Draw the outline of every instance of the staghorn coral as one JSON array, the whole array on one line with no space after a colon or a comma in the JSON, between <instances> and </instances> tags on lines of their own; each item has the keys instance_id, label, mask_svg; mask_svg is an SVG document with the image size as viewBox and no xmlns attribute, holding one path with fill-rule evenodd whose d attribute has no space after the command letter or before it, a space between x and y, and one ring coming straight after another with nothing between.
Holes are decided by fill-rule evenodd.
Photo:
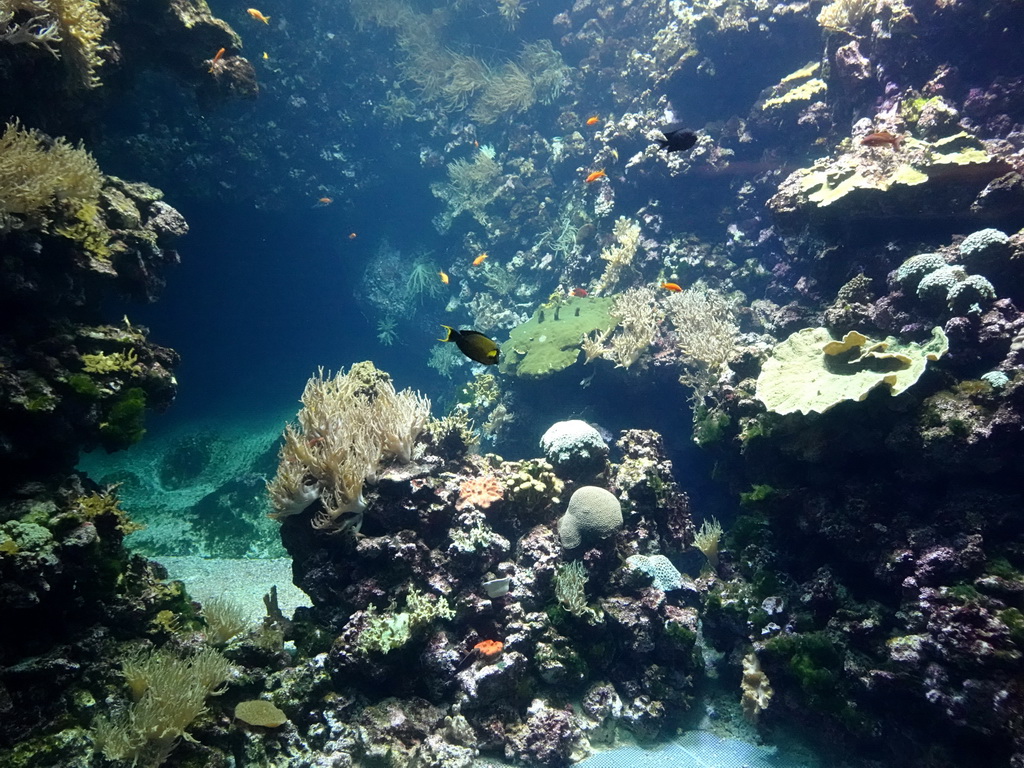
<instances>
[{"instance_id":1,"label":"staghorn coral","mask_svg":"<svg viewBox=\"0 0 1024 768\"><path fill-rule=\"evenodd\" d=\"M638 222L624 217L618 217L613 229L614 243L604 248L600 254L601 259L608 262L594 289L595 294L606 293L616 287L626 269L632 267L632 262L639 247L641 230Z\"/></svg>"},{"instance_id":2,"label":"staghorn coral","mask_svg":"<svg viewBox=\"0 0 1024 768\"><path fill-rule=\"evenodd\" d=\"M102 41L109 20L100 12L98 3L93 0L0 0L0 42L11 44L25 44L42 49L63 61L73 81L87 88L99 87L100 81L97 70L103 63L101 55L107 48Z\"/></svg>"},{"instance_id":3,"label":"staghorn coral","mask_svg":"<svg viewBox=\"0 0 1024 768\"><path fill-rule=\"evenodd\" d=\"M55 56L59 56L59 45L62 41L61 31L52 7L46 0L0 0L0 42L14 45L25 44L40 48Z\"/></svg>"},{"instance_id":4,"label":"staghorn coral","mask_svg":"<svg viewBox=\"0 0 1024 768\"><path fill-rule=\"evenodd\" d=\"M668 314L675 331L676 341L684 369L680 377L681 383L693 390L695 398L701 398L712 389L722 370L736 350L739 336L739 327L736 320L735 306L724 294L709 287L701 281L682 291L674 294L667 300Z\"/></svg>"},{"instance_id":5,"label":"staghorn coral","mask_svg":"<svg viewBox=\"0 0 1024 768\"><path fill-rule=\"evenodd\" d=\"M610 314L620 323L611 338L609 347L601 354L615 362L616 367L629 368L640 359L652 343L664 316L664 312L659 305L653 289L649 287L639 287L629 289L616 297ZM593 340L588 336L584 341L584 352L588 360L591 358Z\"/></svg>"}]
</instances>

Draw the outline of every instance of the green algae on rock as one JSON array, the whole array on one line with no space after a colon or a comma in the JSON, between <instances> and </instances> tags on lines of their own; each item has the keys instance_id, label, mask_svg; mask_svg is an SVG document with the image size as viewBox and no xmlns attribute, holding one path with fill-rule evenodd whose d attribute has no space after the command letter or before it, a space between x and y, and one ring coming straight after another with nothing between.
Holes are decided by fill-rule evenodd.
<instances>
[{"instance_id":1,"label":"green algae on rock","mask_svg":"<svg viewBox=\"0 0 1024 768\"><path fill-rule=\"evenodd\" d=\"M846 400L862 401L878 386L887 384L893 397L900 394L919 380L929 362L941 358L948 350L948 340L941 327L934 327L930 341L925 343L903 342L893 336L876 342L855 331L848 332L841 341L835 341L826 328L808 328L797 332L775 347L773 357L765 363L757 381L756 397L771 411L779 414L823 412Z\"/></svg>"},{"instance_id":2,"label":"green algae on rock","mask_svg":"<svg viewBox=\"0 0 1024 768\"><path fill-rule=\"evenodd\" d=\"M614 297L569 297L558 307L543 306L536 311L531 319L512 329L509 339L502 347L500 370L504 373L527 377L542 377L571 366L579 359L582 338L595 331L607 331L617 323L610 315Z\"/></svg>"},{"instance_id":3,"label":"green algae on rock","mask_svg":"<svg viewBox=\"0 0 1024 768\"><path fill-rule=\"evenodd\" d=\"M904 137L898 148L866 146L855 140L837 157L818 160L811 167L797 170L786 179L767 205L783 226L864 220L956 218L970 216L972 203L989 182L1010 170L1007 163L989 153L981 141L965 132L931 142Z\"/></svg>"}]
</instances>

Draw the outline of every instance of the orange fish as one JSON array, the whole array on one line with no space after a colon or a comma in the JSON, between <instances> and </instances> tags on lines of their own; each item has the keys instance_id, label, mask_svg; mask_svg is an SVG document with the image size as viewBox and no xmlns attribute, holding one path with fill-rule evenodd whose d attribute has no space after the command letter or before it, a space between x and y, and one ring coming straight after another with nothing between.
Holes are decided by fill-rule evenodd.
<instances>
[{"instance_id":1,"label":"orange fish","mask_svg":"<svg viewBox=\"0 0 1024 768\"><path fill-rule=\"evenodd\" d=\"M882 131L869 134L861 138L861 144L866 146L873 147L888 145L892 146L894 150L899 148L902 137L898 135L894 135L887 131Z\"/></svg>"},{"instance_id":2,"label":"orange fish","mask_svg":"<svg viewBox=\"0 0 1024 768\"><path fill-rule=\"evenodd\" d=\"M594 125L598 123L600 119L598 116L592 116L586 120L586 125L590 126Z\"/></svg>"},{"instance_id":3,"label":"orange fish","mask_svg":"<svg viewBox=\"0 0 1024 768\"><path fill-rule=\"evenodd\" d=\"M331 205L333 202L333 198L329 197L320 197L314 207L325 207Z\"/></svg>"},{"instance_id":4,"label":"orange fish","mask_svg":"<svg viewBox=\"0 0 1024 768\"><path fill-rule=\"evenodd\" d=\"M473 260L472 263L473 266L479 266L490 256L486 253L482 253Z\"/></svg>"},{"instance_id":5,"label":"orange fish","mask_svg":"<svg viewBox=\"0 0 1024 768\"><path fill-rule=\"evenodd\" d=\"M265 24L269 24L270 17L263 14L258 10L254 8L248 8L247 11L248 15L254 19L262 22Z\"/></svg>"},{"instance_id":6,"label":"orange fish","mask_svg":"<svg viewBox=\"0 0 1024 768\"><path fill-rule=\"evenodd\" d=\"M222 47L218 50L214 56L211 61L211 65L209 71L212 73L217 62L220 61L227 49Z\"/></svg>"},{"instance_id":7,"label":"orange fish","mask_svg":"<svg viewBox=\"0 0 1024 768\"><path fill-rule=\"evenodd\" d=\"M450 281L448 276L443 270L438 272L441 281L444 285L448 285Z\"/></svg>"},{"instance_id":8,"label":"orange fish","mask_svg":"<svg viewBox=\"0 0 1024 768\"><path fill-rule=\"evenodd\" d=\"M604 169L590 173L585 179L585 183L590 183L595 181L598 179L607 176Z\"/></svg>"},{"instance_id":9,"label":"orange fish","mask_svg":"<svg viewBox=\"0 0 1024 768\"><path fill-rule=\"evenodd\" d=\"M662 288L671 292L679 292L683 290L678 284L671 282L665 282L660 284Z\"/></svg>"},{"instance_id":10,"label":"orange fish","mask_svg":"<svg viewBox=\"0 0 1024 768\"><path fill-rule=\"evenodd\" d=\"M588 292L582 288L578 287L571 290L570 294L575 297L584 297L588 296Z\"/></svg>"},{"instance_id":11,"label":"orange fish","mask_svg":"<svg viewBox=\"0 0 1024 768\"><path fill-rule=\"evenodd\" d=\"M357 235L354 231L348 234L348 239L352 240L356 239Z\"/></svg>"}]
</instances>

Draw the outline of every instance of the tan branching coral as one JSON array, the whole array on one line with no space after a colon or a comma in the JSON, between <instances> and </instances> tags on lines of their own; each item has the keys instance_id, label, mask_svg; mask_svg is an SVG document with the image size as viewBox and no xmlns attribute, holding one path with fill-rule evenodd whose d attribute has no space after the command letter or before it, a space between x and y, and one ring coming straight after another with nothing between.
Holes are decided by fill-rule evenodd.
<instances>
[{"instance_id":1,"label":"tan branching coral","mask_svg":"<svg viewBox=\"0 0 1024 768\"><path fill-rule=\"evenodd\" d=\"M101 41L109 23L94 0L0 0L0 42L11 44L26 44L42 49L64 61L74 81L89 88L101 85L97 71L103 62L100 54L107 49Z\"/></svg>"},{"instance_id":2,"label":"tan branching coral","mask_svg":"<svg viewBox=\"0 0 1024 768\"><path fill-rule=\"evenodd\" d=\"M614 361L617 367L628 368L638 361L651 345L664 317L664 312L659 305L654 291L649 287L630 288L616 298L610 314L620 322L611 339L610 348L604 351L604 356ZM590 340L585 338L583 347L586 355Z\"/></svg>"},{"instance_id":3,"label":"tan branching coral","mask_svg":"<svg viewBox=\"0 0 1024 768\"><path fill-rule=\"evenodd\" d=\"M600 294L607 293L615 288L627 268L631 268L632 262L639 247L641 230L639 225L636 221L620 216L613 227L614 243L604 248L600 254L600 258L608 262L603 273L595 286L594 294Z\"/></svg>"},{"instance_id":4,"label":"tan branching coral","mask_svg":"<svg viewBox=\"0 0 1024 768\"><path fill-rule=\"evenodd\" d=\"M675 331L676 341L684 368L680 378L681 383L693 390L696 398L703 397L717 381L723 368L737 350L739 331L734 303L722 293L699 282L682 291L674 294L667 301L668 314Z\"/></svg>"},{"instance_id":5,"label":"tan branching coral","mask_svg":"<svg viewBox=\"0 0 1024 768\"><path fill-rule=\"evenodd\" d=\"M61 32L52 7L46 0L0 0L0 42L14 45L25 44L43 49L55 56L59 56L59 45L62 41Z\"/></svg>"},{"instance_id":6,"label":"tan branching coral","mask_svg":"<svg viewBox=\"0 0 1024 768\"><path fill-rule=\"evenodd\" d=\"M745 717L752 722L756 722L761 712L765 710L769 705L774 693L767 676L763 671L756 653L752 649L742 660L743 672L741 682L741 704Z\"/></svg>"},{"instance_id":7,"label":"tan branching coral","mask_svg":"<svg viewBox=\"0 0 1024 768\"><path fill-rule=\"evenodd\" d=\"M313 520L313 526L320 530L336 531L351 528L358 531L366 505L363 495L364 481L375 478L381 465L389 458L405 463L411 460L416 439L423 430L429 417L430 401L418 393L407 389L397 393L389 376L367 362L354 365L348 374L341 372L332 378L325 377L322 369L308 381L302 396L297 426L287 425L277 475L267 486L277 519L299 513L318 498L322 506Z\"/></svg>"}]
</instances>

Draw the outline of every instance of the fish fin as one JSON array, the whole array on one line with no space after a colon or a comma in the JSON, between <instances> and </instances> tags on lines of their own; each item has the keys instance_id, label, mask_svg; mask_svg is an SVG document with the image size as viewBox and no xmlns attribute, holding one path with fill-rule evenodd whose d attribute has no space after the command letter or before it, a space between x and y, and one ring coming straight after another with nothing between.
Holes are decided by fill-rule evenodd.
<instances>
[{"instance_id":1,"label":"fish fin","mask_svg":"<svg viewBox=\"0 0 1024 768\"><path fill-rule=\"evenodd\" d=\"M453 331L452 327L448 326L442 324L441 327L447 329L447 335L443 338L439 338L438 341L447 342L451 341L453 337Z\"/></svg>"}]
</instances>

